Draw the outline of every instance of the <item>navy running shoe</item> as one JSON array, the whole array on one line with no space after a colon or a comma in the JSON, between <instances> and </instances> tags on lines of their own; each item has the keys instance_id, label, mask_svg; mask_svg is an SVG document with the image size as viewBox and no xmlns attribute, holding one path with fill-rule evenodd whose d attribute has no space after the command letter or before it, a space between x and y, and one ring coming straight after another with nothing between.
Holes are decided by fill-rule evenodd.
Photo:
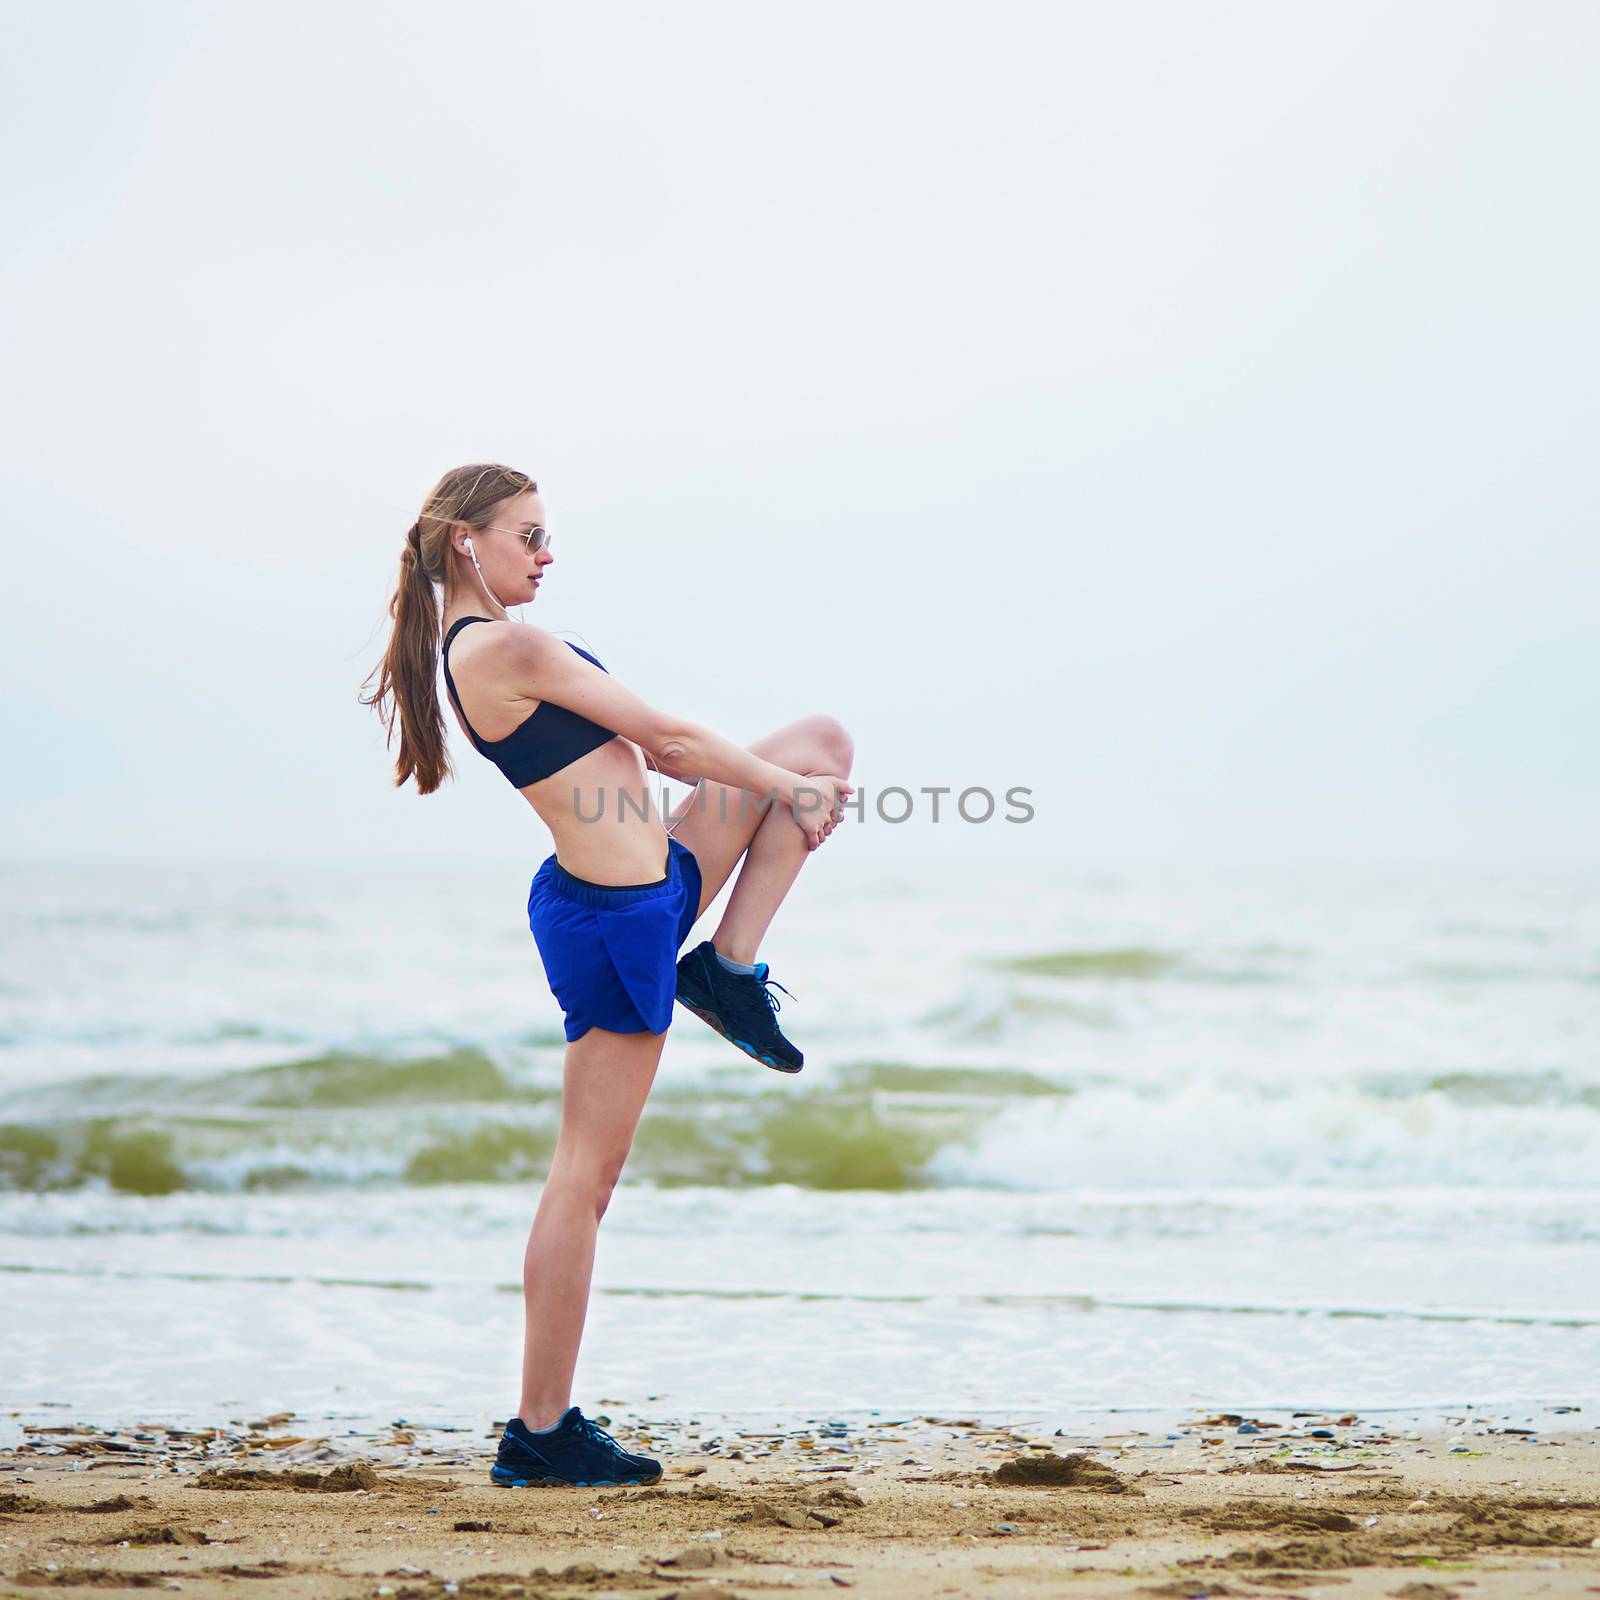
<instances>
[{"instance_id":1,"label":"navy running shoe","mask_svg":"<svg viewBox=\"0 0 1600 1600\"><path fill-rule=\"evenodd\" d=\"M713 942L707 939L688 952L677 963L676 997L682 1004L742 1051L775 1070L792 1073L802 1070L804 1055L780 1032L774 1016L780 1005L768 986L791 992L769 977L768 963L758 961L754 974L731 973L719 962Z\"/></svg>"},{"instance_id":2,"label":"navy running shoe","mask_svg":"<svg viewBox=\"0 0 1600 1600\"><path fill-rule=\"evenodd\" d=\"M663 1475L660 1461L626 1451L607 1431L572 1405L551 1432L534 1432L516 1415L506 1423L491 1474L494 1484L507 1487L546 1486L599 1486L654 1483Z\"/></svg>"}]
</instances>

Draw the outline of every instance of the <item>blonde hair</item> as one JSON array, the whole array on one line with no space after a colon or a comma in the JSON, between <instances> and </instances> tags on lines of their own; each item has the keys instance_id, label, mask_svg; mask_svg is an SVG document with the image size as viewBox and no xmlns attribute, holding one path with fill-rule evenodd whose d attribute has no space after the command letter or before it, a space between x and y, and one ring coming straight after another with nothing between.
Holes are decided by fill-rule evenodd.
<instances>
[{"instance_id":1,"label":"blonde hair","mask_svg":"<svg viewBox=\"0 0 1600 1600\"><path fill-rule=\"evenodd\" d=\"M394 625L382 660L363 682L364 691L376 681L376 689L358 696L361 704L374 706L385 725L387 745L392 744L396 717L401 727L394 784L398 788L414 777L419 794L432 794L453 771L447 751L445 722L436 687L441 613L436 587L443 588L449 571L451 524L459 522L483 532L504 500L537 489L537 483L525 473L500 464L472 464L451 469L438 480L408 532L400 556L398 581L388 609Z\"/></svg>"}]
</instances>

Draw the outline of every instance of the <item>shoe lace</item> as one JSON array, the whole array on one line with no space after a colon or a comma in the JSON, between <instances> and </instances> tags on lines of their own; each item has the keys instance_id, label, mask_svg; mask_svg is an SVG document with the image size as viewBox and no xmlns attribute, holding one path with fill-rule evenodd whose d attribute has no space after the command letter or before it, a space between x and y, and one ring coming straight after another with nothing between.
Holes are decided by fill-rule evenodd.
<instances>
[{"instance_id":1,"label":"shoe lace","mask_svg":"<svg viewBox=\"0 0 1600 1600\"><path fill-rule=\"evenodd\" d=\"M592 1440L620 1456L628 1454L618 1441L596 1422L580 1412L577 1422L577 1430Z\"/></svg>"},{"instance_id":2,"label":"shoe lace","mask_svg":"<svg viewBox=\"0 0 1600 1600\"><path fill-rule=\"evenodd\" d=\"M791 998L797 998L792 992L770 975L757 979L754 974L750 974L755 990L766 1003L769 1017L773 1017L781 1008L781 1004L771 992L771 986L779 989ZM743 1011L753 1004L754 998L751 988L745 985L742 980L737 980L723 992L729 997L727 1003Z\"/></svg>"},{"instance_id":3,"label":"shoe lace","mask_svg":"<svg viewBox=\"0 0 1600 1600\"><path fill-rule=\"evenodd\" d=\"M780 989L791 998L795 998L791 991L771 977L756 980L752 974L750 984L741 983L733 989L731 1006L737 1015L751 1022L759 1017L776 1031L776 1014L781 1008L781 1003L771 991L771 986ZM766 1008L763 1012L757 1002L757 995L765 1002Z\"/></svg>"},{"instance_id":4,"label":"shoe lace","mask_svg":"<svg viewBox=\"0 0 1600 1600\"><path fill-rule=\"evenodd\" d=\"M783 985L769 976L762 980L762 993L769 1007L774 1014L781 1009L781 1004L766 985L770 985L779 989L792 998L796 998Z\"/></svg>"}]
</instances>

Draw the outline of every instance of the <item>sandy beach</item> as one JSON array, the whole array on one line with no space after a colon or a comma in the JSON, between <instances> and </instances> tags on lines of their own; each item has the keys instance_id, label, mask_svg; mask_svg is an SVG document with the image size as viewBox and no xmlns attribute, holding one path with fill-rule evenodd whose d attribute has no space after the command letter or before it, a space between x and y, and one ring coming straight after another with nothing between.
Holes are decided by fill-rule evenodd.
<instances>
[{"instance_id":1,"label":"sandy beach","mask_svg":"<svg viewBox=\"0 0 1600 1600\"><path fill-rule=\"evenodd\" d=\"M1067 1436L997 1419L925 1416L859 1421L611 1418L622 1442L663 1459L663 1480L647 1488L501 1490L487 1479L497 1431L392 1427L374 1434L308 1431L289 1413L188 1430L29 1424L0 1459L0 1590L20 1596L44 1588L166 1588L204 1596L242 1585L262 1594L412 1599L629 1595L662 1600L853 1589L871 1596L1113 1594L1183 1597L1330 1594L1425 1600L1600 1593L1600 1435L1576 1406L1498 1414L1490 1408L1408 1415L1196 1413L1158 1428L1105 1415L1102 1427Z\"/></svg>"}]
</instances>

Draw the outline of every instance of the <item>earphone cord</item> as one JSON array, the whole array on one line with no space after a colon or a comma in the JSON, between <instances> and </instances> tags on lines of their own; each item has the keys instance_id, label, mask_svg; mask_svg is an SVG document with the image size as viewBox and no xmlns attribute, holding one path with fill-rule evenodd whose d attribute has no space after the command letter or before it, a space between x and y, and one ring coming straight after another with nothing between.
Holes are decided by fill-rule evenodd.
<instances>
[{"instance_id":1,"label":"earphone cord","mask_svg":"<svg viewBox=\"0 0 1600 1600\"><path fill-rule=\"evenodd\" d=\"M499 607L507 620L521 620L511 618L507 607L494 596L482 574L470 537L465 541L467 552L471 559L481 585L492 602ZM666 793L663 774L655 766L647 750L641 745L639 747L648 765L663 780L657 804L658 815L665 826L666 810ZM684 818L680 816L676 821L666 828L669 837ZM585 647L588 648L588 642L580 632L577 637L584 640ZM702 779L696 779L695 791L698 791ZM574 632L578 630L564 630Z\"/></svg>"},{"instance_id":2,"label":"earphone cord","mask_svg":"<svg viewBox=\"0 0 1600 1600\"><path fill-rule=\"evenodd\" d=\"M665 826L666 808L666 793L664 780L659 793L657 810ZM641 744L639 748L644 755L647 762L657 773L658 778L664 777L655 767L648 753ZM666 827L667 834L671 836L678 825L683 819L682 815L675 821ZM697 779L695 787L696 792L703 779ZM687 810L684 815L688 814Z\"/></svg>"}]
</instances>

